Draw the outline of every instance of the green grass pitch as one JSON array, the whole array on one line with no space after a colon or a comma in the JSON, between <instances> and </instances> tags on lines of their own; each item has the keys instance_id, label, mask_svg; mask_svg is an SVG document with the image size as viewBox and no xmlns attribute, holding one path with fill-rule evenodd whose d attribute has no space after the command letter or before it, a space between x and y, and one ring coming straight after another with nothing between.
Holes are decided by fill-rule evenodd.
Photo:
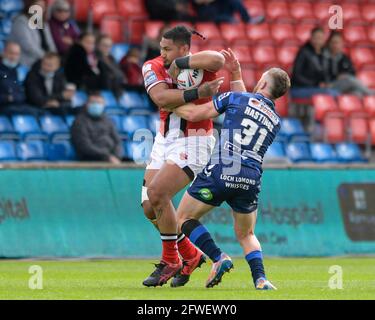
<instances>
[{"instance_id":1,"label":"green grass pitch","mask_svg":"<svg viewBox=\"0 0 375 320\"><path fill-rule=\"evenodd\" d=\"M0 260L0 299L153 299L178 299L182 300L193 299L217 299L222 300L241 299L375 299L375 258L354 258L274 258L265 260L266 271L270 280L278 287L278 291L255 291L251 281L251 277L248 266L244 259L234 259L235 269L230 273L225 275L221 284L211 289L205 289L204 284L210 269L210 263L205 264L193 274L191 280L184 288L170 288L169 284L156 288L146 288L141 285L142 281L153 269L152 260L84 260L76 261L68 260L56 261ZM30 290L29 285L29 279L32 275L27 272L32 265L40 265L43 270L43 290ZM343 275L343 289L330 290L328 283L331 276L328 269L333 265L338 265L342 267Z\"/></svg>"}]
</instances>

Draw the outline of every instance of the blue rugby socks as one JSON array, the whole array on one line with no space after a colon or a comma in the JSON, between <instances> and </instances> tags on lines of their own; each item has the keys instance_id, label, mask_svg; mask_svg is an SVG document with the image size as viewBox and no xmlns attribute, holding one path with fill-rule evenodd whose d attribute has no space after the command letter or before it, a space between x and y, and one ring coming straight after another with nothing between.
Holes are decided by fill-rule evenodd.
<instances>
[{"instance_id":1,"label":"blue rugby socks","mask_svg":"<svg viewBox=\"0 0 375 320\"><path fill-rule=\"evenodd\" d=\"M184 222L182 226L182 231L190 240L195 245L210 258L213 262L217 262L220 259L222 252L216 245L209 232L204 225L202 225L199 221L194 219L191 219Z\"/></svg>"},{"instance_id":2,"label":"blue rugby socks","mask_svg":"<svg viewBox=\"0 0 375 320\"><path fill-rule=\"evenodd\" d=\"M260 278L262 278L266 279L263 262L262 252L258 250L255 250L247 254L245 258L249 265L252 273L252 277L253 279L254 285L256 285L256 281Z\"/></svg>"}]
</instances>

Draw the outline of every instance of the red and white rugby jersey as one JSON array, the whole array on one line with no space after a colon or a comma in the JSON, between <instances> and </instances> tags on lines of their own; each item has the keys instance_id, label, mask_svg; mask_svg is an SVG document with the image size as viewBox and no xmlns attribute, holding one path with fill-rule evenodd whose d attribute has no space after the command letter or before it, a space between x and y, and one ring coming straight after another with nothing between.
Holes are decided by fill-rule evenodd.
<instances>
[{"instance_id":1,"label":"red and white rugby jersey","mask_svg":"<svg viewBox=\"0 0 375 320\"><path fill-rule=\"evenodd\" d=\"M160 132L164 137L169 132L175 131L176 132L183 132L185 136L194 135L205 135L212 134L213 124L211 119L209 119L197 122L191 122L181 118L172 112L170 112L163 110L159 110L160 116ZM151 88L158 84L163 82L168 84L169 88L176 88L178 87L174 84L165 67L161 56L145 62L142 69L145 87L148 93ZM216 79L216 73L210 72L205 70L202 83ZM194 104L199 105L207 102L211 100L211 98L202 98L194 101ZM205 129L200 131L194 132L199 129Z\"/></svg>"}]
</instances>

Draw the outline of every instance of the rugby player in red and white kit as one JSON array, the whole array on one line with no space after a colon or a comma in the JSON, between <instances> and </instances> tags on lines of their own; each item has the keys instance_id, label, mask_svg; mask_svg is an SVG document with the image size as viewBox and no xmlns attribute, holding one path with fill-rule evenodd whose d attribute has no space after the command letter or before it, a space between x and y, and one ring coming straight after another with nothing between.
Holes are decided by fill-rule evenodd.
<instances>
[{"instance_id":1,"label":"rugby player in red and white kit","mask_svg":"<svg viewBox=\"0 0 375 320\"><path fill-rule=\"evenodd\" d=\"M193 123L185 120L173 113L173 109L189 101L198 104L207 103L218 90L223 79L216 79L216 72L224 66L225 58L221 53L214 51L204 51L194 54L190 54L191 37L194 32L183 26L178 26L164 33L160 43L161 55L155 59L145 62L143 66L143 73L145 88L153 101L160 109L160 129L156 136L151 155L151 161L146 169L142 194L142 204L145 215L159 230L162 242L162 255L160 263L155 265L156 269L142 284L146 286L161 286L174 276L171 286L176 287L185 285L188 281L191 273L205 261L205 256L178 230L174 206L171 200L175 194L188 185L207 163L214 147L215 141L212 130L213 126L211 119ZM202 83L198 88L185 90L176 89L174 81L168 71L175 76L182 69L204 69Z\"/></svg>"}]
</instances>

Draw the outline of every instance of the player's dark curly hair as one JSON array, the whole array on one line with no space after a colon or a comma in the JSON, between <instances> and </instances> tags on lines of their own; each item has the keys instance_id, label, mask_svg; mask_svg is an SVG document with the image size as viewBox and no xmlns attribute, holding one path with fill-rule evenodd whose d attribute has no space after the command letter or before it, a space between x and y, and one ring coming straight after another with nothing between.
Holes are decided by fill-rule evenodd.
<instances>
[{"instance_id":1,"label":"player's dark curly hair","mask_svg":"<svg viewBox=\"0 0 375 320\"><path fill-rule=\"evenodd\" d=\"M175 43L184 45L187 44L190 48L191 44L191 39L192 35L196 35L205 40L206 38L198 32L194 30L190 30L184 26L183 25L179 25L167 31L163 34L163 38L172 40Z\"/></svg>"}]
</instances>

